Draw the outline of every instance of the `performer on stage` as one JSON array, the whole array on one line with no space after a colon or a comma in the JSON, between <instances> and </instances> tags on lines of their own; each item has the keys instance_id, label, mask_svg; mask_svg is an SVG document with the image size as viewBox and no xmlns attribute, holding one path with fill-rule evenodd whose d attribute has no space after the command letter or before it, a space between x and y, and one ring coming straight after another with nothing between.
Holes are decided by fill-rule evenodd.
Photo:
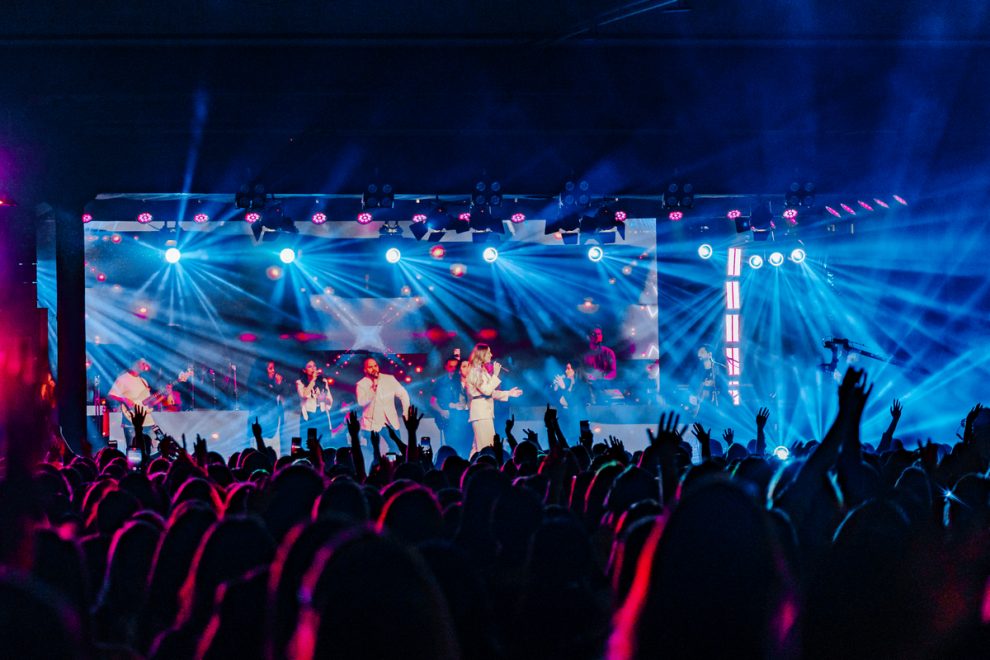
<instances>
[{"instance_id":1,"label":"performer on stage","mask_svg":"<svg viewBox=\"0 0 990 660\"><path fill-rule=\"evenodd\" d=\"M133 362L130 368L119 375L114 382L107 397L120 403L122 414L121 424L128 448L134 445L134 427L131 420L135 405L141 405L148 409L144 423L144 430L149 432L149 437L156 437L162 433L149 410L155 405L148 381L141 375L152 370L149 362L143 358L139 358Z\"/></svg>"},{"instance_id":2,"label":"performer on stage","mask_svg":"<svg viewBox=\"0 0 990 660\"><path fill-rule=\"evenodd\" d=\"M469 401L469 421L472 426L474 436L471 451L472 455L484 448L492 445L495 433L494 424L494 400L505 401L522 395L522 390L515 387L507 391L499 390L501 367L500 363L492 361L492 350L487 344L479 343L474 347L468 360L469 364L467 375L464 380L464 388Z\"/></svg>"},{"instance_id":3,"label":"performer on stage","mask_svg":"<svg viewBox=\"0 0 990 660\"><path fill-rule=\"evenodd\" d=\"M588 386L580 377L573 367L571 363L567 363L563 373L555 375L550 386L551 393L549 399L550 403L559 409L558 413L564 428L570 429L577 428L579 420L587 418Z\"/></svg>"},{"instance_id":4,"label":"performer on stage","mask_svg":"<svg viewBox=\"0 0 990 660\"><path fill-rule=\"evenodd\" d=\"M364 363L364 376L356 385L357 404L363 408L361 419L361 428L364 433L376 432L380 433L380 451L384 453L388 451L388 435L381 432L385 425L397 430L401 429L403 425L395 406L395 398L400 401L402 408L402 418L407 416L410 403L409 394L394 376L381 373L377 361L369 357Z\"/></svg>"},{"instance_id":5,"label":"performer on stage","mask_svg":"<svg viewBox=\"0 0 990 660\"><path fill-rule=\"evenodd\" d=\"M318 369L314 361L310 360L305 366L300 378L296 380L296 390L298 395L301 416L300 423L300 436L304 441L310 428L315 428L320 435L326 434L330 436L329 411L334 400L329 390L328 379L322 377L322 371Z\"/></svg>"},{"instance_id":6,"label":"performer on stage","mask_svg":"<svg viewBox=\"0 0 990 660\"><path fill-rule=\"evenodd\" d=\"M278 372L274 361L266 361L264 373L254 375L251 380L249 390L252 400L248 421L248 433L251 433L251 426L256 418L262 429L263 438L267 441L271 441L277 452L281 453L280 448L281 433L285 426L284 409L284 403L288 390L288 384L282 374Z\"/></svg>"},{"instance_id":7,"label":"performer on stage","mask_svg":"<svg viewBox=\"0 0 990 660\"><path fill-rule=\"evenodd\" d=\"M178 390L173 384L170 383L165 386L161 401L159 405L160 410L167 412L179 412L183 410L183 400Z\"/></svg>"},{"instance_id":8,"label":"performer on stage","mask_svg":"<svg viewBox=\"0 0 990 660\"><path fill-rule=\"evenodd\" d=\"M701 364L701 371L699 388L695 400L691 402L695 407L695 416L699 415L704 407L711 406L717 408L719 393L717 371L716 367L719 366L707 345L703 345L698 349L697 356Z\"/></svg>"},{"instance_id":9,"label":"performer on stage","mask_svg":"<svg viewBox=\"0 0 990 660\"><path fill-rule=\"evenodd\" d=\"M429 405L437 414L436 422L442 434L441 439L442 443L452 446L460 453L468 447L467 422L467 400L465 395L460 372L460 358L456 355L452 355L444 362L445 373L435 380Z\"/></svg>"},{"instance_id":10,"label":"performer on stage","mask_svg":"<svg viewBox=\"0 0 990 660\"><path fill-rule=\"evenodd\" d=\"M582 359L584 377L589 387L592 404L602 404L601 395L605 382L615 380L617 373L617 365L615 353L611 349L604 345L603 332L601 328L595 327L588 333L589 347Z\"/></svg>"}]
</instances>

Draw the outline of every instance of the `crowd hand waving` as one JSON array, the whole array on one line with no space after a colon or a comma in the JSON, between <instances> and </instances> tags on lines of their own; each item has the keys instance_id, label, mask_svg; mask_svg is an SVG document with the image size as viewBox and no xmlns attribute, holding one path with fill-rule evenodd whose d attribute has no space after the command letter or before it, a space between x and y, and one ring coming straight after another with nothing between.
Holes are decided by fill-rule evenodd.
<instances>
[{"instance_id":1,"label":"crowd hand waving","mask_svg":"<svg viewBox=\"0 0 990 660\"><path fill-rule=\"evenodd\" d=\"M361 426L360 420L356 412L352 410L346 415L346 424L349 435L352 439L359 437Z\"/></svg>"},{"instance_id":2,"label":"crowd hand waving","mask_svg":"<svg viewBox=\"0 0 990 660\"><path fill-rule=\"evenodd\" d=\"M700 423L697 422L693 424L692 430L694 437L698 440L701 450L702 458L707 460L707 459L711 458L711 429L705 430L704 426Z\"/></svg>"},{"instance_id":3,"label":"crowd hand waving","mask_svg":"<svg viewBox=\"0 0 990 660\"><path fill-rule=\"evenodd\" d=\"M890 410L890 414L894 422L899 421L903 411L903 407L899 400L894 399L891 405Z\"/></svg>"},{"instance_id":4,"label":"crowd hand waving","mask_svg":"<svg viewBox=\"0 0 990 660\"><path fill-rule=\"evenodd\" d=\"M651 429L647 429L650 446L672 453L678 448L688 427L685 425L679 428L680 424L680 415L672 412L661 414L656 433Z\"/></svg>"},{"instance_id":5,"label":"crowd hand waving","mask_svg":"<svg viewBox=\"0 0 990 660\"><path fill-rule=\"evenodd\" d=\"M208 449L207 444L207 440L203 438L197 433L196 440L194 444L194 455L196 463L202 468L206 468Z\"/></svg>"},{"instance_id":6,"label":"crowd hand waving","mask_svg":"<svg viewBox=\"0 0 990 660\"><path fill-rule=\"evenodd\" d=\"M425 415L414 405L410 405L404 420L404 424L411 442L415 437L421 422Z\"/></svg>"},{"instance_id":7,"label":"crowd hand waving","mask_svg":"<svg viewBox=\"0 0 990 660\"><path fill-rule=\"evenodd\" d=\"M501 437L496 433L493 437L493 441L492 446L496 456L499 466L503 465L504 459L504 449Z\"/></svg>"},{"instance_id":8,"label":"crowd hand waving","mask_svg":"<svg viewBox=\"0 0 990 660\"><path fill-rule=\"evenodd\" d=\"M593 447L594 439L594 435L589 426L589 427L580 429L579 442L589 453L589 457ZM609 436L610 440L613 436Z\"/></svg>"},{"instance_id":9,"label":"crowd hand waving","mask_svg":"<svg viewBox=\"0 0 990 660\"><path fill-rule=\"evenodd\" d=\"M722 437L724 442L726 446L726 451L733 444L734 438L734 432L732 428L728 428L723 431Z\"/></svg>"},{"instance_id":10,"label":"crowd hand waving","mask_svg":"<svg viewBox=\"0 0 990 660\"><path fill-rule=\"evenodd\" d=\"M606 445L608 448L608 455L614 460L625 463L627 458L623 442L616 437L610 435L606 440Z\"/></svg>"},{"instance_id":11,"label":"crowd hand waving","mask_svg":"<svg viewBox=\"0 0 990 660\"><path fill-rule=\"evenodd\" d=\"M523 430L525 435L525 440L532 443L539 448L538 433L528 428Z\"/></svg>"},{"instance_id":12,"label":"crowd hand waving","mask_svg":"<svg viewBox=\"0 0 990 660\"><path fill-rule=\"evenodd\" d=\"M406 444L402 441L398 430L393 428L386 424L385 428L391 440L396 444L399 449L401 454L405 455L406 451Z\"/></svg>"},{"instance_id":13,"label":"crowd hand waving","mask_svg":"<svg viewBox=\"0 0 990 660\"><path fill-rule=\"evenodd\" d=\"M514 449L517 444L517 441L512 432L515 423L514 414L506 419L504 428L505 432L506 440L509 444L510 448Z\"/></svg>"},{"instance_id":14,"label":"crowd hand waving","mask_svg":"<svg viewBox=\"0 0 990 660\"><path fill-rule=\"evenodd\" d=\"M322 436L313 437L307 437L306 444L311 463L319 470L322 470L323 461L321 441Z\"/></svg>"},{"instance_id":15,"label":"crowd hand waving","mask_svg":"<svg viewBox=\"0 0 990 660\"><path fill-rule=\"evenodd\" d=\"M145 421L148 413L147 409L140 404L136 403L133 408L131 420L135 430L135 436L139 435L144 426Z\"/></svg>"},{"instance_id":16,"label":"crowd hand waving","mask_svg":"<svg viewBox=\"0 0 990 660\"><path fill-rule=\"evenodd\" d=\"M969 443L973 441L974 437L974 426L976 420L984 408L981 403L977 403L970 411L967 415L965 419L963 438L963 442Z\"/></svg>"}]
</instances>

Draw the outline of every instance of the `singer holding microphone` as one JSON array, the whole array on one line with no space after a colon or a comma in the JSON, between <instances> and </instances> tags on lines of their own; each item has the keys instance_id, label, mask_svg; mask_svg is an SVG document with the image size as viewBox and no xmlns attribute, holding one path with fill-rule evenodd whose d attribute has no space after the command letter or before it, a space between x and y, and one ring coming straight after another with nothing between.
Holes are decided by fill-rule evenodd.
<instances>
[{"instance_id":1,"label":"singer holding microphone","mask_svg":"<svg viewBox=\"0 0 990 660\"><path fill-rule=\"evenodd\" d=\"M317 368L315 361L309 360L302 371L300 378L296 380L296 389L299 399L301 416L299 437L305 440L309 429L313 428L317 430L318 435L330 435L329 412L333 402L333 398L329 390L329 379L322 377L322 370Z\"/></svg>"},{"instance_id":2,"label":"singer holding microphone","mask_svg":"<svg viewBox=\"0 0 990 660\"><path fill-rule=\"evenodd\" d=\"M410 401L408 393L394 376L381 373L376 359L368 358L363 365L364 377L356 383L356 396L358 405L362 407L361 428L364 435L373 431L380 433L380 452L383 456L388 450L387 434L381 434L382 429L387 425L399 431L403 425L395 406L395 398L400 401L402 408L402 418L407 417ZM362 444L367 445L366 439L362 439Z\"/></svg>"},{"instance_id":3,"label":"singer holding microphone","mask_svg":"<svg viewBox=\"0 0 990 660\"><path fill-rule=\"evenodd\" d=\"M494 401L502 401L521 396L524 392L517 387L506 391L497 389L501 382L500 375L503 370L501 364L492 361L492 350L487 344L479 343L474 348L469 356L467 373L464 377L464 389L469 402L469 419L474 435L471 452L471 456L484 448L492 445L495 433L494 422Z\"/></svg>"}]
</instances>

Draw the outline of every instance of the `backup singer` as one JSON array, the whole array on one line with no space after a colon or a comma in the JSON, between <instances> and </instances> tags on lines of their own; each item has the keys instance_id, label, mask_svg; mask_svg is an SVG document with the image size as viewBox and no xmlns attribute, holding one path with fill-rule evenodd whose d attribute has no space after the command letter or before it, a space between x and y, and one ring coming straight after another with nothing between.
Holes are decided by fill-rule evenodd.
<instances>
[{"instance_id":1,"label":"backup singer","mask_svg":"<svg viewBox=\"0 0 990 660\"><path fill-rule=\"evenodd\" d=\"M315 362L310 360L303 369L300 379L296 380L296 388L299 399L301 417L300 422L300 438L305 439L310 428L314 428L321 435L325 432L330 435L329 412L333 402L333 398L330 392L328 379L322 377L322 371L318 369Z\"/></svg>"},{"instance_id":2,"label":"backup singer","mask_svg":"<svg viewBox=\"0 0 990 660\"><path fill-rule=\"evenodd\" d=\"M396 430L401 429L402 423L395 406L395 398L400 401L402 408L402 418L407 416L410 403L409 394L394 376L381 373L377 361L369 357L364 363L364 376L356 385L357 404L363 408L361 419L361 429L365 434L374 431L380 433L386 424ZM381 434L380 451L385 454L388 447L387 434Z\"/></svg>"},{"instance_id":3,"label":"backup singer","mask_svg":"<svg viewBox=\"0 0 990 660\"><path fill-rule=\"evenodd\" d=\"M588 334L589 347L582 357L583 376L588 386L588 391L592 404L605 404L603 391L606 381L611 381L615 379L617 374L617 366L615 353L604 344L603 332L601 328L597 327L592 329Z\"/></svg>"},{"instance_id":4,"label":"backup singer","mask_svg":"<svg viewBox=\"0 0 990 660\"><path fill-rule=\"evenodd\" d=\"M443 443L451 446L460 453L467 445L467 412L468 408L460 372L461 361L457 355L452 355L444 362L445 373L435 380L430 401L430 406L437 414L436 422L442 434Z\"/></svg>"},{"instance_id":5,"label":"backup singer","mask_svg":"<svg viewBox=\"0 0 990 660\"><path fill-rule=\"evenodd\" d=\"M501 367L500 363L492 361L492 350L487 344L479 343L474 348L469 356L467 374L464 378L464 389L469 401L469 418L474 434L471 452L472 455L484 448L492 445L495 433L494 422L494 400L505 401L522 395L522 390L515 387L507 391L499 390Z\"/></svg>"},{"instance_id":6,"label":"backup singer","mask_svg":"<svg viewBox=\"0 0 990 660\"><path fill-rule=\"evenodd\" d=\"M277 369L275 362L270 360L265 363L265 373L258 373L257 367L249 382L249 393L251 404L248 422L248 433L251 434L251 425L257 419L262 428L263 438L272 443L276 449L280 449L281 436L285 428L284 405L289 389L289 383Z\"/></svg>"}]
</instances>

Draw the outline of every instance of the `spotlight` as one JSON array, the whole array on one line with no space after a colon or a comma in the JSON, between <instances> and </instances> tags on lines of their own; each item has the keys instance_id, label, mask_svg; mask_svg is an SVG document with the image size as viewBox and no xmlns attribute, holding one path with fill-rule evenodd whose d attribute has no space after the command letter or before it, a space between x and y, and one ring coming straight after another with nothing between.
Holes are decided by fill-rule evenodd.
<instances>
[{"instance_id":1,"label":"spotlight","mask_svg":"<svg viewBox=\"0 0 990 660\"><path fill-rule=\"evenodd\" d=\"M171 264L175 264L179 262L181 258L181 253L179 249L174 247L170 247L165 252L165 260Z\"/></svg>"},{"instance_id":2,"label":"spotlight","mask_svg":"<svg viewBox=\"0 0 990 660\"><path fill-rule=\"evenodd\" d=\"M710 258L713 253L713 249L711 245L707 244L703 244L699 246L697 251L700 258L706 260Z\"/></svg>"},{"instance_id":3,"label":"spotlight","mask_svg":"<svg viewBox=\"0 0 990 660\"><path fill-rule=\"evenodd\" d=\"M676 211L670 211L668 215L669 220L674 221L679 221L683 219L684 215L682 211L674 210Z\"/></svg>"},{"instance_id":4,"label":"spotlight","mask_svg":"<svg viewBox=\"0 0 990 660\"><path fill-rule=\"evenodd\" d=\"M373 219L372 213L366 211L362 211L362 212L358 214L356 219L359 224L365 225L370 223Z\"/></svg>"},{"instance_id":5,"label":"spotlight","mask_svg":"<svg viewBox=\"0 0 990 660\"><path fill-rule=\"evenodd\" d=\"M365 210L379 208L392 208L394 204L394 191L390 184L382 184L370 183L362 197L362 209Z\"/></svg>"},{"instance_id":6,"label":"spotlight","mask_svg":"<svg viewBox=\"0 0 990 660\"><path fill-rule=\"evenodd\" d=\"M425 223L427 219L427 215L422 213L418 213L412 216L412 222L417 223Z\"/></svg>"},{"instance_id":7,"label":"spotlight","mask_svg":"<svg viewBox=\"0 0 990 660\"><path fill-rule=\"evenodd\" d=\"M753 255L748 259L749 266L753 269L760 269L763 265L764 262L762 257L758 255Z\"/></svg>"},{"instance_id":8,"label":"spotlight","mask_svg":"<svg viewBox=\"0 0 990 660\"><path fill-rule=\"evenodd\" d=\"M790 255L791 260L795 263L799 264L805 261L806 255L804 250L800 248L795 248Z\"/></svg>"},{"instance_id":9,"label":"spotlight","mask_svg":"<svg viewBox=\"0 0 990 660\"><path fill-rule=\"evenodd\" d=\"M742 215L740 210L736 209L732 209L727 212L727 219L734 220L738 218Z\"/></svg>"},{"instance_id":10,"label":"spotlight","mask_svg":"<svg viewBox=\"0 0 990 660\"><path fill-rule=\"evenodd\" d=\"M866 210L872 212L874 211L873 207L867 203L861 200L857 200L859 205Z\"/></svg>"},{"instance_id":11,"label":"spotlight","mask_svg":"<svg viewBox=\"0 0 990 660\"><path fill-rule=\"evenodd\" d=\"M488 247L484 249L482 255L483 259L488 263L494 263L498 258L499 254L497 249L493 247Z\"/></svg>"},{"instance_id":12,"label":"spotlight","mask_svg":"<svg viewBox=\"0 0 990 660\"><path fill-rule=\"evenodd\" d=\"M237 208L249 210L263 210L267 202L267 197L264 186L261 183L252 185L243 185L240 190L235 196L235 204Z\"/></svg>"},{"instance_id":13,"label":"spotlight","mask_svg":"<svg viewBox=\"0 0 990 660\"><path fill-rule=\"evenodd\" d=\"M207 214L203 213L199 213L194 216L194 222L201 224L208 222L210 218Z\"/></svg>"},{"instance_id":14,"label":"spotlight","mask_svg":"<svg viewBox=\"0 0 990 660\"><path fill-rule=\"evenodd\" d=\"M624 222L627 218L627 213L622 210L617 210L614 215L615 222Z\"/></svg>"},{"instance_id":15,"label":"spotlight","mask_svg":"<svg viewBox=\"0 0 990 660\"><path fill-rule=\"evenodd\" d=\"M89 213L86 213L82 214L81 219L83 223L88 223L92 221L93 220L93 216Z\"/></svg>"},{"instance_id":16,"label":"spotlight","mask_svg":"<svg viewBox=\"0 0 990 660\"><path fill-rule=\"evenodd\" d=\"M317 212L312 215L311 220L313 224L319 225L323 224L327 221L327 217L325 213L321 212Z\"/></svg>"},{"instance_id":17,"label":"spotlight","mask_svg":"<svg viewBox=\"0 0 990 660\"><path fill-rule=\"evenodd\" d=\"M691 208L693 205L693 185L689 183L679 184L675 182L668 185L666 192L663 195L663 203L664 207L669 209L677 207L686 208Z\"/></svg>"},{"instance_id":18,"label":"spotlight","mask_svg":"<svg viewBox=\"0 0 990 660\"><path fill-rule=\"evenodd\" d=\"M502 202L501 185L498 181L489 182L483 181L478 181L475 185L475 191L472 195L472 205L480 207L495 207L500 206Z\"/></svg>"},{"instance_id":19,"label":"spotlight","mask_svg":"<svg viewBox=\"0 0 990 660\"><path fill-rule=\"evenodd\" d=\"M394 264L399 262L401 258L401 253L399 249L394 247L388 249L385 254L386 261L389 263Z\"/></svg>"},{"instance_id":20,"label":"spotlight","mask_svg":"<svg viewBox=\"0 0 990 660\"><path fill-rule=\"evenodd\" d=\"M830 206L825 206L826 211L830 213L832 215L838 218L841 218L841 213L835 209Z\"/></svg>"},{"instance_id":21,"label":"spotlight","mask_svg":"<svg viewBox=\"0 0 990 660\"><path fill-rule=\"evenodd\" d=\"M899 203L900 204L906 206L908 205L908 203L905 199L898 195L893 195L893 199Z\"/></svg>"},{"instance_id":22,"label":"spotlight","mask_svg":"<svg viewBox=\"0 0 990 660\"><path fill-rule=\"evenodd\" d=\"M563 191L559 195L558 199L560 207L586 207L591 205L590 185L587 181L582 180L578 182L570 181L565 182Z\"/></svg>"},{"instance_id":23,"label":"spotlight","mask_svg":"<svg viewBox=\"0 0 990 660\"><path fill-rule=\"evenodd\" d=\"M782 215L786 219L793 221L797 218L798 214L797 208L788 208L784 210Z\"/></svg>"},{"instance_id":24,"label":"spotlight","mask_svg":"<svg viewBox=\"0 0 990 660\"><path fill-rule=\"evenodd\" d=\"M844 203L841 203L840 206L843 210L852 215L856 215L856 211L850 206Z\"/></svg>"},{"instance_id":25,"label":"spotlight","mask_svg":"<svg viewBox=\"0 0 990 660\"><path fill-rule=\"evenodd\" d=\"M285 248L280 251L279 256L280 259L283 263L288 264L293 263L296 257L296 254L294 250L290 248Z\"/></svg>"},{"instance_id":26,"label":"spotlight","mask_svg":"<svg viewBox=\"0 0 990 660\"><path fill-rule=\"evenodd\" d=\"M785 446L781 445L776 447L773 451L773 455L778 459L782 461L788 460L790 454L789 449Z\"/></svg>"},{"instance_id":27,"label":"spotlight","mask_svg":"<svg viewBox=\"0 0 990 660\"><path fill-rule=\"evenodd\" d=\"M587 255L589 260L593 262L600 262L604 255L604 250L599 246L593 246L588 249Z\"/></svg>"},{"instance_id":28,"label":"spotlight","mask_svg":"<svg viewBox=\"0 0 990 660\"><path fill-rule=\"evenodd\" d=\"M878 198L874 198L874 202L880 207L885 209L889 209L889 205L884 201Z\"/></svg>"},{"instance_id":29,"label":"spotlight","mask_svg":"<svg viewBox=\"0 0 990 660\"><path fill-rule=\"evenodd\" d=\"M778 252L772 252L768 258L768 263L774 267L778 267L782 265L784 261L784 257L782 253Z\"/></svg>"},{"instance_id":30,"label":"spotlight","mask_svg":"<svg viewBox=\"0 0 990 660\"><path fill-rule=\"evenodd\" d=\"M526 218L525 213L517 212L511 215L511 221L518 224L524 222Z\"/></svg>"},{"instance_id":31,"label":"spotlight","mask_svg":"<svg viewBox=\"0 0 990 660\"><path fill-rule=\"evenodd\" d=\"M397 221L385 221L379 229L379 235L382 237L401 237L402 233L402 230Z\"/></svg>"},{"instance_id":32,"label":"spotlight","mask_svg":"<svg viewBox=\"0 0 990 660\"><path fill-rule=\"evenodd\" d=\"M146 224L152 222L153 218L152 214L149 212L142 212L137 216L137 220L139 223Z\"/></svg>"},{"instance_id":33,"label":"spotlight","mask_svg":"<svg viewBox=\"0 0 990 660\"><path fill-rule=\"evenodd\" d=\"M465 222L470 222L472 218L472 214L469 212L461 212L458 216L458 220Z\"/></svg>"},{"instance_id":34,"label":"spotlight","mask_svg":"<svg viewBox=\"0 0 990 660\"><path fill-rule=\"evenodd\" d=\"M245 214L244 218L246 222L251 223L257 222L261 219L261 215L256 212L249 212Z\"/></svg>"},{"instance_id":35,"label":"spotlight","mask_svg":"<svg viewBox=\"0 0 990 660\"><path fill-rule=\"evenodd\" d=\"M445 255L445 248L439 244L433 246L430 250L429 255L435 259L442 259Z\"/></svg>"}]
</instances>

